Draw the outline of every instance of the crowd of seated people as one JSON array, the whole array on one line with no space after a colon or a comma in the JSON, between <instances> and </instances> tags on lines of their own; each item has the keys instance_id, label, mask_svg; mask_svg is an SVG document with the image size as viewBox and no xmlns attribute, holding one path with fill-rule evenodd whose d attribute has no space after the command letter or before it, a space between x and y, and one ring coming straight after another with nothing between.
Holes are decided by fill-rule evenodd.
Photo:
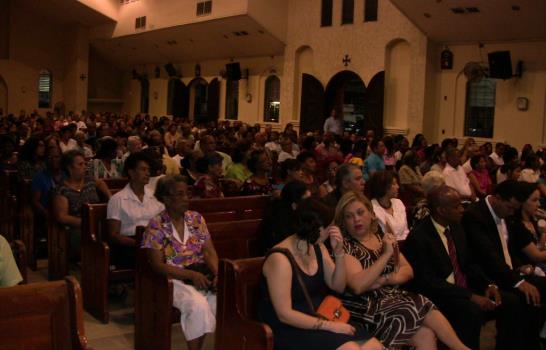
<instances>
[{"instance_id":1,"label":"crowd of seated people","mask_svg":"<svg viewBox=\"0 0 546 350\"><path fill-rule=\"evenodd\" d=\"M188 210L188 199L271 194L272 201L264 216L260 251L267 256L263 271L261 318L273 328L276 349L288 349L315 344L317 349L363 349L412 347L435 350L437 339L452 349L479 348L480 329L487 318L497 319L497 349L540 349L540 331L544 327L546 288L546 224L543 220L546 189L546 152L527 145L520 151L506 143L478 145L471 137L460 146L456 138L429 145L425 135L417 134L411 143L402 135L379 138L371 130L363 136L346 131L339 135L319 132L300 134L289 123L283 131L273 131L271 126L249 125L234 121L193 122L180 118L83 113L63 116L53 113L0 117L0 168L17 170L20 177L32 180L32 205L37 215L69 226L71 254L77 260L80 243L81 209L84 204L108 201L108 235L114 265L134 267L136 243L134 236L136 225L147 225L142 247L152 250L151 261L155 272L175 279L174 306L181 310L181 323L190 349L201 349L204 335L215 330L215 287L219 261L202 215ZM326 288L338 293L351 314L351 325L342 325L318 319L307 308L294 275L295 268L303 275L315 302L320 303ZM127 177L128 185L113 195L103 179Z\"/></svg>"}]
</instances>

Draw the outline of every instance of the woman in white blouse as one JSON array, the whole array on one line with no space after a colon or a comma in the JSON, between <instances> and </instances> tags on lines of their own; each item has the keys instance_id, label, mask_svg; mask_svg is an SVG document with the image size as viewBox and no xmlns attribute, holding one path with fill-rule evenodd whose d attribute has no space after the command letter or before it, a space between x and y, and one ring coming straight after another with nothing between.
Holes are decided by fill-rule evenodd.
<instances>
[{"instance_id":1,"label":"woman in white blouse","mask_svg":"<svg viewBox=\"0 0 546 350\"><path fill-rule=\"evenodd\" d=\"M397 240L405 240L409 232L407 221L406 207L398 197L399 184L395 173L388 171L378 171L371 176L370 180L366 183L366 187L372 202L374 212L378 220L383 232L393 233Z\"/></svg>"}]
</instances>

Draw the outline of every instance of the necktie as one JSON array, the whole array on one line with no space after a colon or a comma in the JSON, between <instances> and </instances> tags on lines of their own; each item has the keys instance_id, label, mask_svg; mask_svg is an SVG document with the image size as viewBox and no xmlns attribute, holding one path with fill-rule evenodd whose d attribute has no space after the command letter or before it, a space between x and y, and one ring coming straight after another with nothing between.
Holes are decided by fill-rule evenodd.
<instances>
[{"instance_id":1,"label":"necktie","mask_svg":"<svg viewBox=\"0 0 546 350\"><path fill-rule=\"evenodd\" d=\"M455 284L460 287L467 288L467 283L466 278L459 264L456 249L452 235L449 227L445 229L444 234L447 239L448 248L448 252L452 265L454 274Z\"/></svg>"}]
</instances>

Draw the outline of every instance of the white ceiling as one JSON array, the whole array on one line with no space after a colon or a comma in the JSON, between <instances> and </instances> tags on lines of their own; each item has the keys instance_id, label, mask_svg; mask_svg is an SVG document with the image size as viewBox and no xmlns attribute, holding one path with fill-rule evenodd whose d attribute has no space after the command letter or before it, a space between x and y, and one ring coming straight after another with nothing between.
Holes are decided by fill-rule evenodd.
<instances>
[{"instance_id":1,"label":"white ceiling","mask_svg":"<svg viewBox=\"0 0 546 350\"><path fill-rule=\"evenodd\" d=\"M98 39L92 40L91 44L104 58L117 65L125 67L138 64L157 63L158 59L165 62L197 62L210 59L237 57L268 56L282 54L284 50L284 43L269 33L260 25L251 18L245 15L232 17L150 31L139 34L108 39ZM240 32L245 31L248 35L235 36L234 32Z\"/></svg>"},{"instance_id":2,"label":"white ceiling","mask_svg":"<svg viewBox=\"0 0 546 350\"><path fill-rule=\"evenodd\" d=\"M527 40L546 39L546 0L392 0L390 1L432 40L441 43L484 42L518 40ZM453 13L452 8L462 8L465 13L459 14ZM468 12L467 8L476 8L480 11L476 13ZM520 10L514 10L512 6L516 6Z\"/></svg>"}]
</instances>

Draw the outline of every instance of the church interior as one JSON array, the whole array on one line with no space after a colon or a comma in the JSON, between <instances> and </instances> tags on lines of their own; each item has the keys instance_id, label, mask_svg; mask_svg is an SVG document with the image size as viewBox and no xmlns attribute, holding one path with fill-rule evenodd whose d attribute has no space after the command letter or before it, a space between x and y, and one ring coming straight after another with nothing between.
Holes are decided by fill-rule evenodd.
<instances>
[{"instance_id":1,"label":"church interior","mask_svg":"<svg viewBox=\"0 0 546 350\"><path fill-rule=\"evenodd\" d=\"M406 140L422 162L449 161L451 152L444 140L451 139L463 165L472 161L471 147L502 156L495 145L518 150L522 173L528 146L533 150L540 202L545 205L546 193L546 81L546 0L35 0L0 0L0 231L12 247L15 261L24 260L24 272L20 295L0 287L0 349L80 349L111 350L132 349L279 350L268 327L246 317L257 310L240 308L259 287L251 263L239 266L237 258L257 258L249 237L267 226L265 205L260 198L224 203L189 200L189 208L206 218L216 249L216 332L195 342L187 341L191 326L180 325L181 313L173 307L181 288L170 279L157 277L153 258L132 252L132 259L143 265L124 270L112 264L114 248L105 243L111 217L110 204L89 204L76 216L82 249L77 262L71 260L72 238L63 236L73 222L46 206L37 220L35 179L23 179L9 166L14 152L23 160L26 140L32 139L33 129L50 132L59 140L64 164L63 133L73 125L78 130L69 137L76 144L78 132L89 146L88 166L99 157L100 135L125 144L117 159L131 157L130 143L137 138L150 149L163 148L157 156L170 177L170 156L175 159L174 172L191 176L204 158L207 175L219 153L225 177L227 160L245 164L255 176L261 175L262 157L250 162L262 135L271 166L282 174L280 153L287 152L306 172L305 136L317 138L309 156L317 161L319 185L328 184L331 161L327 136L327 120L340 121L343 131L331 138L344 157L333 166L332 185L342 162L350 163L343 148L346 143L355 158L360 138L366 142L360 166L367 184L368 154L374 154L378 137L389 152L389 141ZM112 198L129 188L134 176L122 168L112 177L108 165L105 176L95 167L95 179L103 179ZM480 349L501 349L494 321L486 321L478 337ZM462 180L473 185L471 202L498 196L495 190L479 192L480 178L468 176ZM399 172L392 181L400 183L400 198L407 208L417 206ZM546 254L545 211L537 213L536 230L542 232L540 254ZM490 155L485 156L493 187L498 185L495 175L502 165ZM252 128L244 162L236 160L238 147ZM5 157L3 136L14 134L13 150ZM420 349L420 343L407 343L399 348L395 339L389 349ZM150 125L158 125L162 142L154 144ZM540 323L543 335L536 350L546 349L546 323ZM173 125L178 137L168 146L167 135ZM50 155L50 135L39 139ZM37 301L22 313L24 297ZM171 204L168 193L160 202L168 212ZM196 228L184 221L182 237ZM503 289L492 272L489 286ZM206 150L209 135L219 152ZM431 150L415 143L423 134ZM391 168L397 171L406 158L403 154ZM69 197L63 208L70 213L73 204ZM377 349L358 345L339 349ZM129 286L112 282L129 278ZM49 283L49 291L32 286ZM229 212L238 218L217 219ZM144 244L154 245L153 238L143 238ZM327 192L341 190L341 181ZM33 340L25 346L20 340L26 337ZM223 148L232 137L234 146ZM216 231L225 235L215 242ZM232 200L224 187L225 201ZM239 249L251 252L238 257ZM252 283L237 284L247 277ZM134 126L123 131L121 124ZM330 251L333 263L338 254ZM535 265L545 267L546 259ZM314 329L323 329L319 320ZM0 253L0 271L4 262Z\"/></svg>"}]
</instances>

